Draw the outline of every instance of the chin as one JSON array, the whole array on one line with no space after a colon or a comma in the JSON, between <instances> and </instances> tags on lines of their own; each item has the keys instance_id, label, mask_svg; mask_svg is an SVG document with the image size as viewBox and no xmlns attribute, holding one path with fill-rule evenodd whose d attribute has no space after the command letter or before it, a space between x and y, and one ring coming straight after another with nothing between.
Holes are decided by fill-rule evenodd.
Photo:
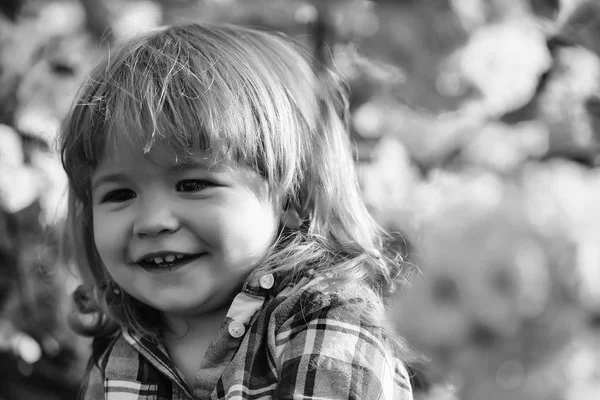
<instances>
[{"instance_id":1,"label":"chin","mask_svg":"<svg viewBox=\"0 0 600 400\"><path fill-rule=\"evenodd\" d=\"M207 298L202 301L186 302L175 301L169 302L160 302L160 305L154 302L153 307L157 309L166 314L179 315L185 316L186 315L196 315L208 312L212 309Z\"/></svg>"}]
</instances>

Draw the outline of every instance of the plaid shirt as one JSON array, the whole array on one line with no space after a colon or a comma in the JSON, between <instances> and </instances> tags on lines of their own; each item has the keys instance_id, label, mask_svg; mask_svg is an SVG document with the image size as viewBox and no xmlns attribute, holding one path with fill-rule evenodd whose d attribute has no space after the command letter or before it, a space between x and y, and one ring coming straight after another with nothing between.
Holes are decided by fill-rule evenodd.
<instances>
[{"instance_id":1,"label":"plaid shirt","mask_svg":"<svg viewBox=\"0 0 600 400\"><path fill-rule=\"evenodd\" d=\"M157 400L210 399L349 399L413 400L407 371L381 327L366 324L359 310L367 305L365 291L357 287L328 292L320 281L304 279L295 285L291 285L278 293L274 293L273 275L267 276L248 284L234 299L219 333L213 341L200 365L193 388L189 388L180 376L163 346L127 332L122 332L110 340L89 364L87 376L81 391L81 398L85 400L112 399L126 400L153 399Z\"/></svg>"}]
</instances>

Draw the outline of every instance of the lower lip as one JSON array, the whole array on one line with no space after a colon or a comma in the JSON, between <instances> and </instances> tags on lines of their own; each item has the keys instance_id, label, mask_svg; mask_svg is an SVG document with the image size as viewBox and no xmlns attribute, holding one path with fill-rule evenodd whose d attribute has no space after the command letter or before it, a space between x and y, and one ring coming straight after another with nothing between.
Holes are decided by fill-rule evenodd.
<instances>
[{"instance_id":1,"label":"lower lip","mask_svg":"<svg viewBox=\"0 0 600 400\"><path fill-rule=\"evenodd\" d=\"M188 259L184 261L179 263L175 263L172 267L154 267L142 264L138 264L145 270L149 272L156 273L169 273L180 269L186 266L204 256L208 253L202 253Z\"/></svg>"}]
</instances>

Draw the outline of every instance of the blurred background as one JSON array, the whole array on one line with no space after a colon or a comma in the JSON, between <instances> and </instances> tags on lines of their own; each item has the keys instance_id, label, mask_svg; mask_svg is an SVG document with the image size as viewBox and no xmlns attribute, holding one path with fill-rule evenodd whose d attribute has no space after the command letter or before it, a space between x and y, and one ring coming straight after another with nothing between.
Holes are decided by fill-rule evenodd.
<instances>
[{"instance_id":1,"label":"blurred background","mask_svg":"<svg viewBox=\"0 0 600 400\"><path fill-rule=\"evenodd\" d=\"M3 0L0 4L0 400L75 399L88 354L89 340L71 333L66 323L70 295L79 282L68 266L60 265L58 246L64 215L66 180L53 147L57 128L93 62L112 45L137 31L162 24L194 20L235 22L284 32L300 40L315 54L315 62L335 67L348 80L352 91L352 135L364 198L378 221L389 230L402 232L406 267L415 269L414 279L391 299L389 313L395 327L424 359L415 366L416 399L426 400L583 400L600 398L600 170L600 0L130 0Z\"/></svg>"}]
</instances>

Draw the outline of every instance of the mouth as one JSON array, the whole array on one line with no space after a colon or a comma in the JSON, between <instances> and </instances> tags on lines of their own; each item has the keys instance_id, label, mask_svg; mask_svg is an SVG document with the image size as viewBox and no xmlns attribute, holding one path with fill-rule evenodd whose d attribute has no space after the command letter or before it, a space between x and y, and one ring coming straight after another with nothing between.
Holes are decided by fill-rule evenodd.
<instances>
[{"instance_id":1,"label":"mouth","mask_svg":"<svg viewBox=\"0 0 600 400\"><path fill-rule=\"evenodd\" d=\"M141 259L136 262L139 265L148 270L171 270L175 268L178 268L208 253L191 254L173 253L162 253L160 254L154 254Z\"/></svg>"}]
</instances>

